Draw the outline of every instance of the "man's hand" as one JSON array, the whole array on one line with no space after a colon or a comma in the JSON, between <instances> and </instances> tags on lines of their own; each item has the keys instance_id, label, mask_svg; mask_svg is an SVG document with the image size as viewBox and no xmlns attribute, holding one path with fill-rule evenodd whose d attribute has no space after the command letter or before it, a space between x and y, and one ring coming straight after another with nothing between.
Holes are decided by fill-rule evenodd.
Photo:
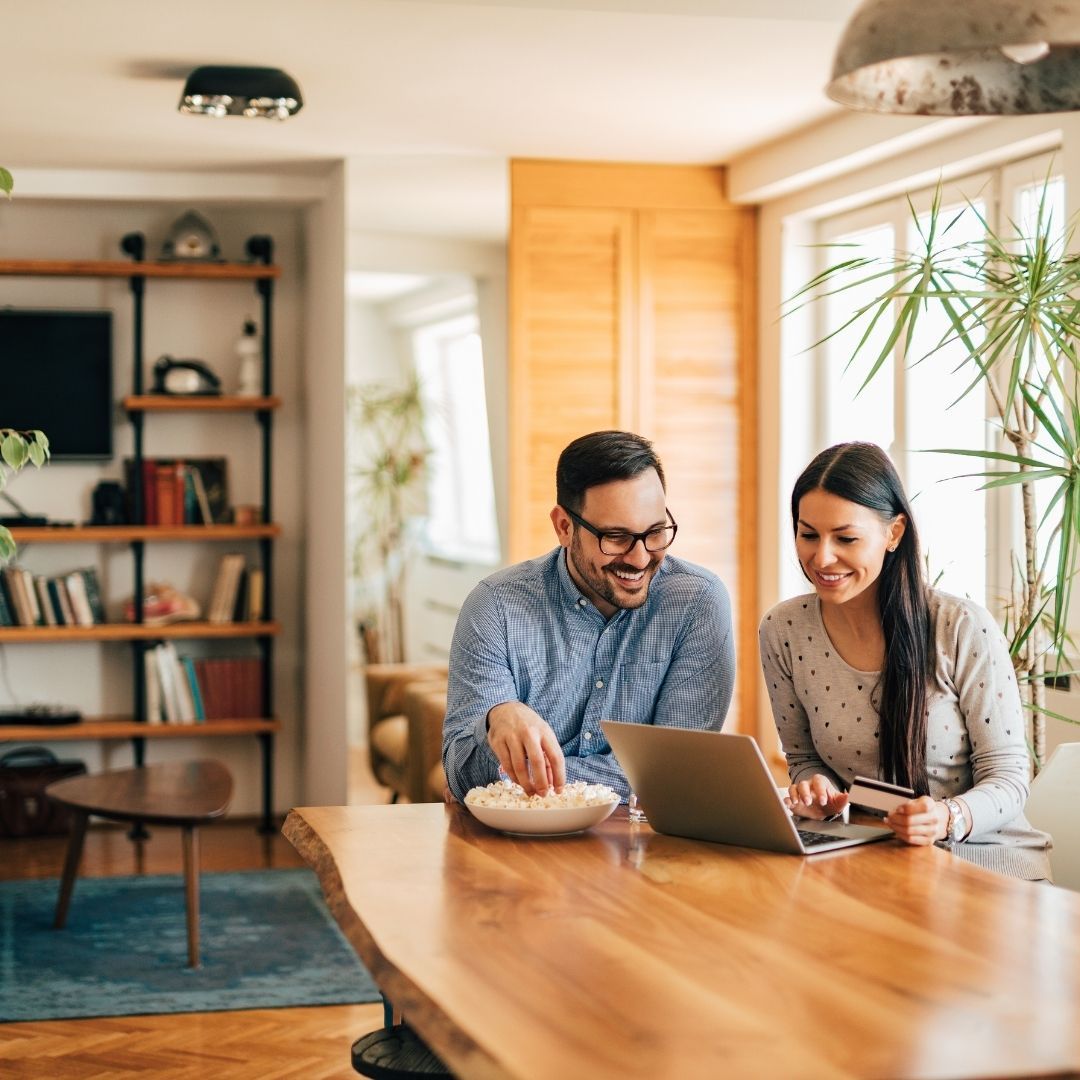
<instances>
[{"instance_id":1,"label":"man's hand","mask_svg":"<svg viewBox=\"0 0 1080 1080\"><path fill-rule=\"evenodd\" d=\"M528 794L546 795L550 788L561 793L566 781L564 756L552 728L533 710L520 702L505 702L491 709L488 715L488 743L498 758L504 772Z\"/></svg>"},{"instance_id":2,"label":"man's hand","mask_svg":"<svg viewBox=\"0 0 1080 1080\"><path fill-rule=\"evenodd\" d=\"M847 793L839 791L827 777L821 774L814 774L809 781L802 781L789 787L785 803L794 813L802 817L822 820L833 816L842 812L848 801Z\"/></svg>"}]
</instances>

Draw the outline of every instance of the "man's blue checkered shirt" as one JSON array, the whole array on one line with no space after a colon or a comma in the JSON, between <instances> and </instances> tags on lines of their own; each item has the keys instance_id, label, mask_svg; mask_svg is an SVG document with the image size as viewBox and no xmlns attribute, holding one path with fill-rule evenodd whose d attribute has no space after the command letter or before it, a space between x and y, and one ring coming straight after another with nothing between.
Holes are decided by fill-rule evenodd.
<instances>
[{"instance_id":1,"label":"man's blue checkered shirt","mask_svg":"<svg viewBox=\"0 0 1080 1080\"><path fill-rule=\"evenodd\" d=\"M450 789L461 800L470 788L497 780L500 764L487 743L486 718L493 706L512 700L526 704L551 725L565 755L567 780L609 783L625 800L629 788L599 725L602 719L719 731L724 721L733 691L735 664L729 596L723 583L710 571L670 556L664 559L650 585L647 602L638 609L620 610L608 621L572 583L561 546L545 556L504 569L476 585L459 614L451 649L448 706L444 727L443 761Z\"/></svg>"}]
</instances>

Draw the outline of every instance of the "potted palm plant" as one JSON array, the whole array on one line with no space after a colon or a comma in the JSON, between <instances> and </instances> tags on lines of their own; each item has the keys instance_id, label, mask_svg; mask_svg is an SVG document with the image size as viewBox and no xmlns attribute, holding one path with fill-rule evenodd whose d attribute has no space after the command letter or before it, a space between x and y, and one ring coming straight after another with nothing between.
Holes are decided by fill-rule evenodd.
<instances>
[{"instance_id":1,"label":"potted palm plant","mask_svg":"<svg viewBox=\"0 0 1080 1080\"><path fill-rule=\"evenodd\" d=\"M419 382L414 376L402 389L372 384L352 388L347 399L358 463L351 471L360 518L354 528L353 572L365 595L359 627L369 662L404 661L404 595L406 571L414 533L411 527L422 510L430 451L425 440L425 411Z\"/></svg>"},{"instance_id":2,"label":"potted palm plant","mask_svg":"<svg viewBox=\"0 0 1080 1080\"><path fill-rule=\"evenodd\" d=\"M845 257L816 276L793 299L796 306L855 289L873 298L859 302L847 321L827 334L823 341L851 327L863 330L849 363L868 360L864 388L897 349L905 362L932 361L948 347L954 365L958 345L970 375L967 392L985 389L993 403L997 432L995 446L982 449L919 448L981 459L980 486L1017 492L1023 523L1023 549L1014 552L1012 595L1004 600L1004 628L1030 723L1030 743L1036 771L1044 762L1046 716L1076 722L1046 709L1046 676L1069 673L1068 615L1080 533L1080 276L1080 254L1068 252L1073 232L1053 221L1044 184L1033 227L1024 231L1012 223L1006 236L981 219L983 236L979 240L954 241L950 234L960 215L944 210L939 186L927 217L919 217L909 200L919 239L916 249L879 256L860 253L857 245L846 245ZM945 315L948 330L925 355L909 355L920 320L935 309Z\"/></svg>"}]
</instances>

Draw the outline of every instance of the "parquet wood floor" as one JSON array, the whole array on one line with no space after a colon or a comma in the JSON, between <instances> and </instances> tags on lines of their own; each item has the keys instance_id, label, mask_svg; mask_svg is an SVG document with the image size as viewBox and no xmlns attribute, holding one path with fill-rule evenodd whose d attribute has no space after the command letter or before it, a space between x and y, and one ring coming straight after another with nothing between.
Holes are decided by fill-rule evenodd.
<instances>
[{"instance_id":1,"label":"parquet wood floor","mask_svg":"<svg viewBox=\"0 0 1080 1080\"><path fill-rule=\"evenodd\" d=\"M356 1080L349 1054L352 1041L383 1024L382 1004L0 1024L0 1077L4 1080L111 1080L138 1077L184 1080ZM122 827L93 827L87 835L81 871L82 876L179 873L183 866L178 829L152 828L150 840L132 844ZM226 820L200 830L202 868L207 871L286 867L304 865L292 847L280 834L262 837L251 822ZM64 837L28 840L0 840L0 880L59 876L66 844ZM359 778L359 786L349 793L352 802L383 802L387 796L357 767L349 772Z\"/></svg>"}]
</instances>

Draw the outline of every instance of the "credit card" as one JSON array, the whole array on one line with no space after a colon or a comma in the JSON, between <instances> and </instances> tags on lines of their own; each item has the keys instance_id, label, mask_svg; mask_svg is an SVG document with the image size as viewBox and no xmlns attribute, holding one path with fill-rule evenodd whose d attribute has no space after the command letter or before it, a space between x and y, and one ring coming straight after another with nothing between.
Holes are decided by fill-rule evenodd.
<instances>
[{"instance_id":1,"label":"credit card","mask_svg":"<svg viewBox=\"0 0 1080 1080\"><path fill-rule=\"evenodd\" d=\"M856 776L848 793L850 803L862 807L889 813L898 805L915 797L915 792L909 788L866 777Z\"/></svg>"}]
</instances>

